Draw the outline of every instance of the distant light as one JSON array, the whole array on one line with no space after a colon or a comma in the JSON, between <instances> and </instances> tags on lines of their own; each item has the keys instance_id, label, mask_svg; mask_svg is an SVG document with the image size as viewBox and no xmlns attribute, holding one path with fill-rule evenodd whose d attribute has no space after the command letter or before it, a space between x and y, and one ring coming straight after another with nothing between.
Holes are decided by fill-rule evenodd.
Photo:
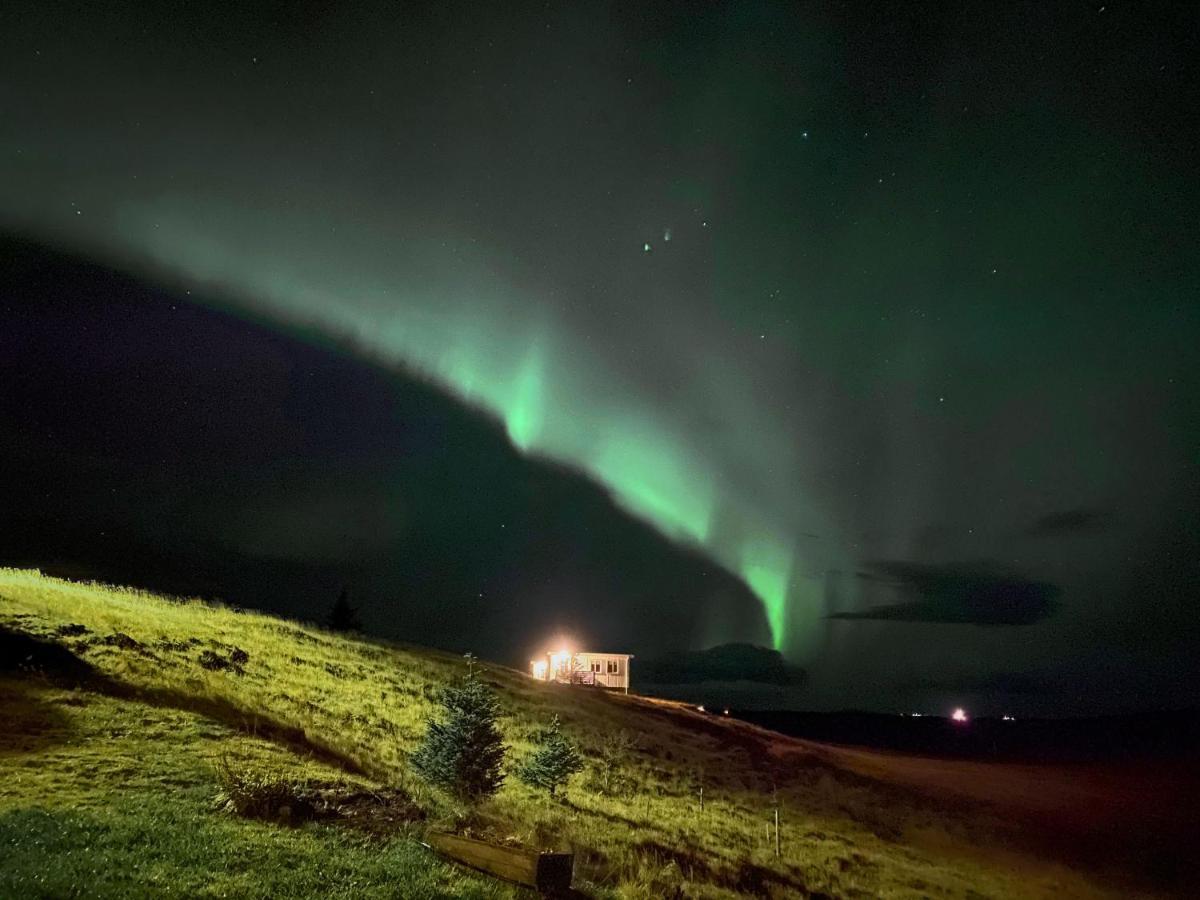
<instances>
[{"instance_id":1,"label":"distant light","mask_svg":"<svg viewBox=\"0 0 1200 900\"><path fill-rule=\"evenodd\" d=\"M912 712L910 715L913 717L920 717L924 714L917 712Z\"/></svg>"},{"instance_id":2,"label":"distant light","mask_svg":"<svg viewBox=\"0 0 1200 900\"><path fill-rule=\"evenodd\" d=\"M1006 721L1010 722L1015 721L1015 718L1009 715L1003 715L1002 717L1002 721Z\"/></svg>"},{"instance_id":3,"label":"distant light","mask_svg":"<svg viewBox=\"0 0 1200 900\"><path fill-rule=\"evenodd\" d=\"M704 705L699 705L696 707L699 712L705 712L706 710Z\"/></svg>"},{"instance_id":4,"label":"distant light","mask_svg":"<svg viewBox=\"0 0 1200 900\"><path fill-rule=\"evenodd\" d=\"M727 708L723 710L723 715L727 716L730 715L730 710Z\"/></svg>"},{"instance_id":5,"label":"distant light","mask_svg":"<svg viewBox=\"0 0 1200 900\"><path fill-rule=\"evenodd\" d=\"M964 709L960 707L954 710L951 717L954 722L964 723L968 721L968 716Z\"/></svg>"}]
</instances>

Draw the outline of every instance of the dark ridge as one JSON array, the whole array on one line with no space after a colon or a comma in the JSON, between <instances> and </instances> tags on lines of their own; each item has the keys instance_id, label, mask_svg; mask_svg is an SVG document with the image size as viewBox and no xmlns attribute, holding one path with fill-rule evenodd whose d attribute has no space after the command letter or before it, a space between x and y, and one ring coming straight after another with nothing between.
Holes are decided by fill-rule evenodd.
<instances>
[{"instance_id":1,"label":"dark ridge","mask_svg":"<svg viewBox=\"0 0 1200 900\"><path fill-rule=\"evenodd\" d=\"M0 523L0 565L36 566L51 574L133 584L171 593L203 596L313 621L322 621L343 587L349 589L368 633L458 651L471 649L520 666L542 641L561 632L590 643L644 654L689 646L715 621L733 640L762 640L768 632L760 605L743 583L692 547L676 544L616 506L606 490L574 469L516 452L499 422L410 373L382 366L321 335L230 315L223 297L170 288L14 237L0 237L0 384L0 490L7 499Z\"/></svg>"},{"instance_id":2,"label":"dark ridge","mask_svg":"<svg viewBox=\"0 0 1200 900\"><path fill-rule=\"evenodd\" d=\"M1021 763L1077 763L1126 759L1179 758L1200 755L1200 711L1151 712L1119 716L1061 719L980 717L961 724L943 716L901 716L852 711L818 712L732 710L734 717L789 736L830 743L853 745L927 756Z\"/></svg>"},{"instance_id":3,"label":"dark ridge","mask_svg":"<svg viewBox=\"0 0 1200 900\"><path fill-rule=\"evenodd\" d=\"M638 660L634 671L638 684L695 684L707 682L747 681L773 685L795 685L804 682L803 670L789 665L777 650L746 643L729 643L702 650L692 651L674 651L657 657Z\"/></svg>"}]
</instances>

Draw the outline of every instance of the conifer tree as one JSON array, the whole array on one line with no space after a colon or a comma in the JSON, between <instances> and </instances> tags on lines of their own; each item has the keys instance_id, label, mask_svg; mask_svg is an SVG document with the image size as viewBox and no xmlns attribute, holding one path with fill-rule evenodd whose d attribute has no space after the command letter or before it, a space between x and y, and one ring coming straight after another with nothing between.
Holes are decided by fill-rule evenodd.
<instances>
[{"instance_id":1,"label":"conifer tree","mask_svg":"<svg viewBox=\"0 0 1200 900\"><path fill-rule=\"evenodd\" d=\"M462 801L475 802L496 793L505 778L500 770L506 751L498 726L499 705L495 695L478 679L472 659L468 654L468 673L460 682L445 689L440 699L441 712L430 719L426 736L411 759L412 766L422 777Z\"/></svg>"},{"instance_id":2,"label":"conifer tree","mask_svg":"<svg viewBox=\"0 0 1200 900\"><path fill-rule=\"evenodd\" d=\"M517 774L522 781L530 786L548 790L551 797L555 796L556 789L567 781L574 774L582 770L584 761L576 748L561 732L559 718L555 714L550 727L539 735L538 742L539 746L520 768Z\"/></svg>"},{"instance_id":3,"label":"conifer tree","mask_svg":"<svg viewBox=\"0 0 1200 900\"><path fill-rule=\"evenodd\" d=\"M356 632L362 630L357 608L350 604L347 589L343 588L331 609L327 618L327 625L332 631L347 632Z\"/></svg>"}]
</instances>

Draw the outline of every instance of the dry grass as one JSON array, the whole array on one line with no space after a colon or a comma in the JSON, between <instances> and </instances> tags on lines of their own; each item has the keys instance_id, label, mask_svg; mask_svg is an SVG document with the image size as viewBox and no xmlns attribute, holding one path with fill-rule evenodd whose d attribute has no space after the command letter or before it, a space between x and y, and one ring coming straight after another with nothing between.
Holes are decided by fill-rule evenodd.
<instances>
[{"instance_id":1,"label":"dry grass","mask_svg":"<svg viewBox=\"0 0 1200 900\"><path fill-rule=\"evenodd\" d=\"M66 582L27 571L0 570L0 627L57 643L96 669L108 692L173 715L220 723L222 736L208 751L210 765L223 753L269 746L276 779L346 779L371 791L387 787L405 795L431 819L525 845L577 852L577 873L590 892L628 897L698 896L991 897L1098 896L1097 886L1070 870L995 852L987 819L971 811L932 804L839 769L810 746L738 723L704 716L680 704L541 684L503 667L485 666L484 675L501 696L510 764L526 756L535 731L557 712L566 731L589 756L589 768L566 788L563 802L551 802L510 778L496 798L467 820L409 773L405 759L420 737L438 687L462 672L462 660L436 651L335 635L315 627L193 601L168 599L135 590ZM624 730L638 739L603 791L600 752L607 736ZM166 746L181 736L153 719L146 734L121 737ZM782 819L780 858L765 830L777 801ZM32 794L0 792L0 808L18 809ZM103 752L80 747L54 751L61 755ZM0 776L12 766L13 756L0 755ZM699 811L698 786L704 783L706 807Z\"/></svg>"}]
</instances>

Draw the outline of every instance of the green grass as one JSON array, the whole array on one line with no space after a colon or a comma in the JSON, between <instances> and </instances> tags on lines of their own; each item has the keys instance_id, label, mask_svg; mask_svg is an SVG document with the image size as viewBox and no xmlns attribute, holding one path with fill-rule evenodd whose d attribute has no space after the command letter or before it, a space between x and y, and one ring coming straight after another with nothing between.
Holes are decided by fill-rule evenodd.
<instances>
[{"instance_id":1,"label":"green grass","mask_svg":"<svg viewBox=\"0 0 1200 900\"><path fill-rule=\"evenodd\" d=\"M0 746L0 897L420 897L508 898L518 891L438 861L405 832L383 841L326 824L289 828L214 813L218 760L234 759L238 765L308 778L345 777L342 773L193 713L58 687L40 678L0 678L0 704L6 727Z\"/></svg>"},{"instance_id":2,"label":"green grass","mask_svg":"<svg viewBox=\"0 0 1200 900\"><path fill-rule=\"evenodd\" d=\"M426 898L453 897L490 898L512 896L514 892L431 859L429 853L410 839L377 845L317 830L286 830L264 825L237 823L208 815L195 803L134 795L102 812L20 810L0 815L0 841L7 857L0 879L0 894L6 897L226 897L269 898L304 896L336 898L385 897Z\"/></svg>"},{"instance_id":3,"label":"green grass","mask_svg":"<svg viewBox=\"0 0 1200 900\"><path fill-rule=\"evenodd\" d=\"M77 690L58 678L11 672L0 684L0 896L519 897L520 890L441 862L418 843L421 822L369 834L333 821L291 827L239 818L216 809L221 764L291 779L406 792L432 823L543 849L575 851L577 885L595 897L663 897L803 896L810 891L845 897L1094 896L1095 886L1062 868L1000 863L988 850L992 824L981 814L905 796L838 769L808 746L736 722L705 717L683 705L539 683L502 667L484 666L484 677L500 694L511 768L530 752L532 735L555 714L590 761L554 803L510 777L496 798L469 816L423 785L405 764L421 735L438 687L462 672L462 660L436 651L335 635L310 626L193 601L171 600L134 590L66 582L26 571L0 570L0 628L60 645L98 673ZM638 736L638 745L616 772L620 792L601 792L595 754L605 735L620 728ZM777 858L765 831L776 798L782 813L782 855ZM249 655L240 668L205 669L201 658L229 660L237 648ZM704 781L706 809L699 811L696 787Z\"/></svg>"}]
</instances>

